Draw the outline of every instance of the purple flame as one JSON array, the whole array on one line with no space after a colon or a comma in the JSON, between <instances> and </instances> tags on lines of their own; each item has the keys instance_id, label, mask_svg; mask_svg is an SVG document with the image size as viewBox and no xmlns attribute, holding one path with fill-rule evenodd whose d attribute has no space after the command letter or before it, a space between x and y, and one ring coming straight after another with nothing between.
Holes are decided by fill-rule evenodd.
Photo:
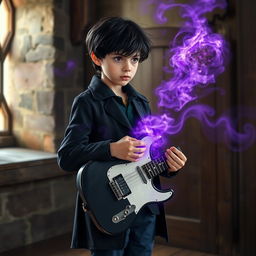
<instances>
[{"instance_id":1,"label":"purple flame","mask_svg":"<svg viewBox=\"0 0 256 256\"><path fill-rule=\"evenodd\" d=\"M205 88L210 84L215 83L217 76L224 72L229 53L228 45L222 36L213 32L208 24L204 14L211 11L216 8L225 8L226 4L225 0L198 0L191 4L181 4L177 3L173 0L151 0L146 3L156 5L155 19L161 24L166 22L167 18L164 16L167 10L176 7L181 8L181 16L186 20L183 26L175 37L169 51L171 57L169 60L169 67L165 67L164 71L173 74L171 79L161 83L155 91L158 97L158 107L165 111L169 110L179 112L178 117L174 118L170 112L161 115L149 116L140 121L134 129L134 136L139 137L149 135L155 138L155 148L161 147L166 143L165 135L171 135L178 134L182 129L186 120L192 117L197 119L201 122L205 134L216 142L224 142L234 151L246 149L254 143L256 136L255 127L249 124L245 124L241 133L237 132L229 116L223 114L220 118L214 117L215 112L211 107L204 105L194 105L194 101L210 93L215 90L219 90L223 95L223 90L216 88Z\"/></svg>"}]
</instances>

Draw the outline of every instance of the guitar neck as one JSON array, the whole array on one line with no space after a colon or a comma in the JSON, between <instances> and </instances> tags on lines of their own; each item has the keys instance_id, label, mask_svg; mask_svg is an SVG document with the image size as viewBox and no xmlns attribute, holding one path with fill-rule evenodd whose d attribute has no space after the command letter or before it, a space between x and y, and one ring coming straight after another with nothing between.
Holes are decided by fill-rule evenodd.
<instances>
[{"instance_id":1,"label":"guitar neck","mask_svg":"<svg viewBox=\"0 0 256 256\"><path fill-rule=\"evenodd\" d=\"M164 156L162 156L149 162L141 166L141 168L145 173L149 179L151 179L157 176L167 170L169 167L166 161L166 157Z\"/></svg>"}]
</instances>

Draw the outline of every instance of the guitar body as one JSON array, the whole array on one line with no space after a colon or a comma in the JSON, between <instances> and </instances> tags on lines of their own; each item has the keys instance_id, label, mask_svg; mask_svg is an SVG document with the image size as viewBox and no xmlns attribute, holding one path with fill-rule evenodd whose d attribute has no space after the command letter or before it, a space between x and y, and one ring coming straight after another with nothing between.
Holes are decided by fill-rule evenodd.
<instances>
[{"instance_id":1,"label":"guitar body","mask_svg":"<svg viewBox=\"0 0 256 256\"><path fill-rule=\"evenodd\" d=\"M142 140L146 143L146 150L143 157L137 162L130 162L128 163L121 160L107 162L101 161L93 161L82 167L77 174L77 187L86 209L92 218L97 227L103 232L113 235L123 232L129 227L142 207L147 204L153 202L160 202L168 200L172 196L173 192L171 189L167 191L160 191L153 186L152 178L149 178L141 167L151 162L150 151L150 146L152 143L151 137L146 137Z\"/></svg>"}]
</instances>

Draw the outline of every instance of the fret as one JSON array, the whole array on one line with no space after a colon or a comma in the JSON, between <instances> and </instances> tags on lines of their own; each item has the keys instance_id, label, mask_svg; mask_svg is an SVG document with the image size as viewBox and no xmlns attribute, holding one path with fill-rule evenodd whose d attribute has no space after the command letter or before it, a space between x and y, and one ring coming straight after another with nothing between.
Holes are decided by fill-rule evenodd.
<instances>
[{"instance_id":1,"label":"fret","mask_svg":"<svg viewBox=\"0 0 256 256\"><path fill-rule=\"evenodd\" d=\"M154 177L154 175L152 171L149 163L150 163L150 162L146 164L146 169L147 167L148 174L150 178L150 179Z\"/></svg>"},{"instance_id":2,"label":"fret","mask_svg":"<svg viewBox=\"0 0 256 256\"><path fill-rule=\"evenodd\" d=\"M163 156L159 158L159 165L161 169L161 172L163 172L167 169L164 167L164 163L165 159Z\"/></svg>"},{"instance_id":3,"label":"fret","mask_svg":"<svg viewBox=\"0 0 256 256\"><path fill-rule=\"evenodd\" d=\"M158 174L159 174L164 170L162 170L160 165L160 161L161 160L157 159L154 161L157 168Z\"/></svg>"},{"instance_id":4,"label":"fret","mask_svg":"<svg viewBox=\"0 0 256 256\"><path fill-rule=\"evenodd\" d=\"M162 170L163 173L165 170L166 170L164 166L164 162L162 162L161 161L160 166Z\"/></svg>"},{"instance_id":5,"label":"fret","mask_svg":"<svg viewBox=\"0 0 256 256\"><path fill-rule=\"evenodd\" d=\"M141 166L142 169L145 173L149 180L156 176L165 171L169 168L167 163L166 160L165 156L162 156L145 164Z\"/></svg>"},{"instance_id":6,"label":"fret","mask_svg":"<svg viewBox=\"0 0 256 256\"><path fill-rule=\"evenodd\" d=\"M164 168L163 172L164 171L167 169L168 169L168 165L167 164L166 159L163 155L161 158L162 166Z\"/></svg>"},{"instance_id":7,"label":"fret","mask_svg":"<svg viewBox=\"0 0 256 256\"><path fill-rule=\"evenodd\" d=\"M150 175L147 168L146 164L142 166L141 166L146 175L148 179L151 179Z\"/></svg>"},{"instance_id":8,"label":"fret","mask_svg":"<svg viewBox=\"0 0 256 256\"><path fill-rule=\"evenodd\" d=\"M153 161L152 161L148 164L150 164L154 177L158 175L158 173L155 165Z\"/></svg>"},{"instance_id":9,"label":"fret","mask_svg":"<svg viewBox=\"0 0 256 256\"><path fill-rule=\"evenodd\" d=\"M161 170L163 173L165 170L164 164L165 158L166 157L161 156L159 159Z\"/></svg>"},{"instance_id":10,"label":"fret","mask_svg":"<svg viewBox=\"0 0 256 256\"><path fill-rule=\"evenodd\" d=\"M155 164L158 175L159 174L161 173L161 169L159 165L159 160L157 159L155 160L151 161Z\"/></svg>"}]
</instances>

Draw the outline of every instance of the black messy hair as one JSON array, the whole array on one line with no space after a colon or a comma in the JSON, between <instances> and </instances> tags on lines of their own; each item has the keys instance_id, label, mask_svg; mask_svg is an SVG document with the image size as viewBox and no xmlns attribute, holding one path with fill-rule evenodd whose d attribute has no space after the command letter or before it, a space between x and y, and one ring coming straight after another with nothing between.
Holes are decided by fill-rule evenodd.
<instances>
[{"instance_id":1,"label":"black messy hair","mask_svg":"<svg viewBox=\"0 0 256 256\"><path fill-rule=\"evenodd\" d=\"M124 19L120 17L108 17L100 20L91 28L87 34L86 39L86 43L90 56L92 52L93 52L97 58L102 59L108 54L112 53L116 53L125 56L130 56L135 53L140 53L140 62L144 61L148 57L150 49L151 44L149 39L141 27L134 22L130 20ZM94 66L97 71L101 71L101 68L93 63Z\"/></svg>"}]
</instances>

